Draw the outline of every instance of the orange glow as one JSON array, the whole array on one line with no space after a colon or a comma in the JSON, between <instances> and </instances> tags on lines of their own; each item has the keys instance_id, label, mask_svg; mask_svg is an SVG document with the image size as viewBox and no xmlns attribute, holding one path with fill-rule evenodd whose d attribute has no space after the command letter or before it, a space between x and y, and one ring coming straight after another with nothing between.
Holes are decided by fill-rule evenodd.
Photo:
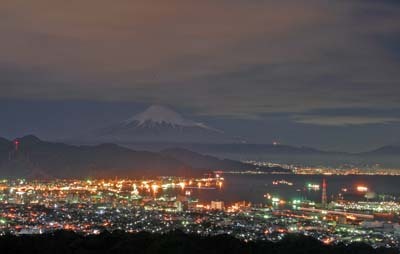
<instances>
[{"instance_id":1,"label":"orange glow","mask_svg":"<svg viewBox=\"0 0 400 254\"><path fill-rule=\"evenodd\" d=\"M352 215L348 215L347 217L346 215L346 219L352 220L356 220L357 218L356 217Z\"/></svg>"},{"instance_id":2,"label":"orange glow","mask_svg":"<svg viewBox=\"0 0 400 254\"><path fill-rule=\"evenodd\" d=\"M154 193L157 193L159 188L160 187L156 184L153 184L151 187Z\"/></svg>"},{"instance_id":3,"label":"orange glow","mask_svg":"<svg viewBox=\"0 0 400 254\"><path fill-rule=\"evenodd\" d=\"M322 240L323 243L327 245L331 244L332 243L334 239L330 238L325 238L327 239Z\"/></svg>"}]
</instances>

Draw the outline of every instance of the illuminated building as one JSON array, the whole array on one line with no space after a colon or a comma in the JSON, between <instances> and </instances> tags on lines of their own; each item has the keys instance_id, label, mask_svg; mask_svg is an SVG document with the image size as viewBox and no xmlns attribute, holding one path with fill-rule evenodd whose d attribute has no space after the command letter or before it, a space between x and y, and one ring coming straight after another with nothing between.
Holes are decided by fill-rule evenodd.
<instances>
[{"instance_id":1,"label":"illuminated building","mask_svg":"<svg viewBox=\"0 0 400 254\"><path fill-rule=\"evenodd\" d=\"M224 210L224 202L220 201L211 201L210 209L211 208L213 210Z\"/></svg>"}]
</instances>

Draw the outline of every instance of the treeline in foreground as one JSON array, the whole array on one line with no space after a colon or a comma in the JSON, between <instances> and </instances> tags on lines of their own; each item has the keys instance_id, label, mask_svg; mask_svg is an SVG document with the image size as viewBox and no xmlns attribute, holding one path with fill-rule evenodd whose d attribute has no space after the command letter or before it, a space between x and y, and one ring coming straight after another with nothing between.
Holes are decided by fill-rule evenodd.
<instances>
[{"instance_id":1,"label":"treeline in foreground","mask_svg":"<svg viewBox=\"0 0 400 254\"><path fill-rule=\"evenodd\" d=\"M0 253L5 254L16 254L20 253L41 254L61 254L65 253L82 254L131 253L139 254L142 253L169 253L177 254L181 253L190 254L222 254L227 253L232 254L239 253L252 254L250 253L294 254L382 254L400 253L397 250L384 248L374 249L368 245L360 243L351 244L347 246L343 245L325 245L319 241L309 237L298 235L289 235L279 242L275 243L266 241L250 242L244 242L227 235L222 235L210 237L204 237L197 235L188 235L181 232L177 231L162 235L158 234L142 233L132 234L121 232L114 232L112 233L104 232L98 235L84 236L68 231L58 231L52 234L36 235L28 235L20 236L8 235L0 237Z\"/></svg>"}]
</instances>

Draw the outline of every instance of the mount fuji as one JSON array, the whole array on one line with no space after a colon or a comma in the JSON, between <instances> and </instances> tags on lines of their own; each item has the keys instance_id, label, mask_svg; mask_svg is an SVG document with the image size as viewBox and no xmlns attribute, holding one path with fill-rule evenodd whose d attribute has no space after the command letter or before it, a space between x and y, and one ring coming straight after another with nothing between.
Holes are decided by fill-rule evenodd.
<instances>
[{"instance_id":1,"label":"mount fuji","mask_svg":"<svg viewBox=\"0 0 400 254\"><path fill-rule=\"evenodd\" d=\"M156 105L152 105L143 112L140 113L125 121L124 122L126 126L134 126L144 128L153 128L161 126L172 128L183 128L187 127L204 129L212 131L217 132L223 133L223 131L216 129L210 127L202 123L199 123L191 120L185 119L178 113L164 106Z\"/></svg>"},{"instance_id":2,"label":"mount fuji","mask_svg":"<svg viewBox=\"0 0 400 254\"><path fill-rule=\"evenodd\" d=\"M95 139L102 142L124 143L141 142L150 142L154 143L158 142L179 143L227 143L238 142L233 138L228 136L223 131L209 126L203 123L184 118L182 115L167 107L158 105L152 105L144 111L114 125L95 131L94 136Z\"/></svg>"}]
</instances>

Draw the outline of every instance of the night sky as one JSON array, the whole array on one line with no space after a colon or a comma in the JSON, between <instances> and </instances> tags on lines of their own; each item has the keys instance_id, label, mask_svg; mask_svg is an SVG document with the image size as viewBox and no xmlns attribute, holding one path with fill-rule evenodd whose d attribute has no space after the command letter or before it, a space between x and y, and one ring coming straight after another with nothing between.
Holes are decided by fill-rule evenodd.
<instances>
[{"instance_id":1,"label":"night sky","mask_svg":"<svg viewBox=\"0 0 400 254\"><path fill-rule=\"evenodd\" d=\"M35 0L4 0L0 5L0 136L11 138L32 133L44 138L58 140L127 118L153 104L167 105L191 119L205 122L232 134L246 137L250 142L270 143L274 140L287 144L311 146L328 150L367 151L383 145L400 143L400 0L343 0L331 1L295 0L291 1L235 0L154 0L87 0L73 1Z\"/></svg>"}]
</instances>

